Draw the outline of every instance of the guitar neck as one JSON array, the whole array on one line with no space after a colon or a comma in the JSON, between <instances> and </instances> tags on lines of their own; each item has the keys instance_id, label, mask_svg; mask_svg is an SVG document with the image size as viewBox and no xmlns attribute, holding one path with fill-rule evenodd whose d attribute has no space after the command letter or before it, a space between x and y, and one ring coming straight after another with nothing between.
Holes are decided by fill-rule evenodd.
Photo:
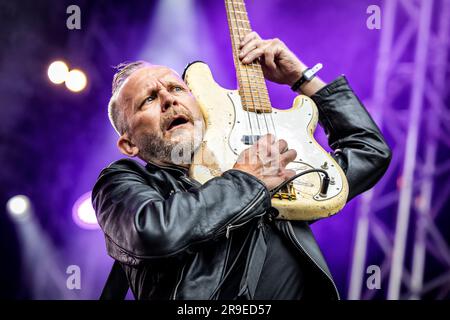
<instances>
[{"instance_id":1,"label":"guitar neck","mask_svg":"<svg viewBox=\"0 0 450 320\"><path fill-rule=\"evenodd\" d=\"M258 61L255 61L250 64L244 65L239 58L239 46L241 38L252 31L248 17L247 11L243 0L225 0L226 11L232 45L233 54L239 87L239 92L241 97L243 109L250 112L265 113L273 112L270 102L266 85L261 67Z\"/></svg>"}]
</instances>

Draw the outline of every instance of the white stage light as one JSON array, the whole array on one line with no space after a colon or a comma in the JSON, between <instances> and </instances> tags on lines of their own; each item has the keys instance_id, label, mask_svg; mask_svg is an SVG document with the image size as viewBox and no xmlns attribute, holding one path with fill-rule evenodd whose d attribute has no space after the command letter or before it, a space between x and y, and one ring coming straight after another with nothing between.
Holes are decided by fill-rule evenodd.
<instances>
[{"instance_id":1,"label":"white stage light","mask_svg":"<svg viewBox=\"0 0 450 320\"><path fill-rule=\"evenodd\" d=\"M50 81L56 84L60 84L66 81L69 71L68 67L65 62L61 61L55 61L49 65L47 72Z\"/></svg>"},{"instance_id":2,"label":"white stage light","mask_svg":"<svg viewBox=\"0 0 450 320\"><path fill-rule=\"evenodd\" d=\"M30 202L29 198L23 195L18 195L9 199L7 203L7 209L11 216L17 219L22 218L24 218L28 216L30 212Z\"/></svg>"},{"instance_id":3,"label":"white stage light","mask_svg":"<svg viewBox=\"0 0 450 320\"><path fill-rule=\"evenodd\" d=\"M86 87L87 83L87 78L85 74L85 73L80 70L76 69L74 69L69 72L65 81L66 87L70 90L74 92L79 92L83 90Z\"/></svg>"}]
</instances>

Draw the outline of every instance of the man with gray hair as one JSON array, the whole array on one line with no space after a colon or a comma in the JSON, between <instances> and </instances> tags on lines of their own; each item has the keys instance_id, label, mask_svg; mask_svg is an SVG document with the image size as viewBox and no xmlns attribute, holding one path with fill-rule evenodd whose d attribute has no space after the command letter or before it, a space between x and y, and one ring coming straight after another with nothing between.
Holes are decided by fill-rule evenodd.
<instances>
[{"instance_id":1,"label":"man with gray hair","mask_svg":"<svg viewBox=\"0 0 450 320\"><path fill-rule=\"evenodd\" d=\"M285 167L297 157L296 151L289 148L286 142L269 134L262 137L251 147L243 151L233 168L202 185L187 175L192 157L203 136L205 124L198 102L178 74L169 68L138 61L121 65L113 80L112 96L108 108L110 121L119 135L117 145L121 152L130 157L138 157L146 163L145 167L132 159L123 159L113 163L102 171L93 190L92 199L99 223L105 235L108 254L115 259L115 270L130 287L135 299L340 299L330 272L310 229L307 221L285 221L273 219L270 191L293 176L295 172ZM345 172L349 183L349 200L374 185L384 173L390 161L391 153L376 125L349 86L344 76L327 85L317 77L298 88L304 94L309 96L318 104L320 121L327 132L330 146L335 150L334 157ZM307 67L278 39L263 40L253 31L242 39L240 59L244 63L260 61L266 79L292 87ZM114 292L104 292L103 297L114 298ZM232 223L233 232L227 232Z\"/></svg>"}]
</instances>

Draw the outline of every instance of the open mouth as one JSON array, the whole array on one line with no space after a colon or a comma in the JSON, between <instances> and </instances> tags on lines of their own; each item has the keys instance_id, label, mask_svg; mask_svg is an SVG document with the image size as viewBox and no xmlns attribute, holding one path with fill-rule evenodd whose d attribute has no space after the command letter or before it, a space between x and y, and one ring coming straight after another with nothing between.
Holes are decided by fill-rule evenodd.
<instances>
[{"instance_id":1,"label":"open mouth","mask_svg":"<svg viewBox=\"0 0 450 320\"><path fill-rule=\"evenodd\" d=\"M166 130L169 131L176 128L181 126L189 122L189 120L186 116L182 115L178 115L171 119L171 120L168 125Z\"/></svg>"}]
</instances>

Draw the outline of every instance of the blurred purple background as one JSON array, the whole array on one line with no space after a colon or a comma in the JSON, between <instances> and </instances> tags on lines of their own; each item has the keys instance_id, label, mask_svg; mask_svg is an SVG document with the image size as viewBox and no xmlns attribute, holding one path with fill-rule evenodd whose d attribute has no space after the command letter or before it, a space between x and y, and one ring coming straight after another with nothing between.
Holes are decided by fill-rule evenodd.
<instances>
[{"instance_id":1,"label":"blurred purple background","mask_svg":"<svg viewBox=\"0 0 450 320\"><path fill-rule=\"evenodd\" d=\"M107 118L107 105L110 95L113 66L125 61L144 59L156 64L165 64L180 72L189 61L202 60L209 64L217 82L226 88L236 88L236 82L223 1L190 0L130 1L0 1L0 120L0 157L2 166L0 173L0 246L2 254L0 274L0 298L97 299L113 261L107 256L102 231L81 229L72 218L72 206L79 197L90 191L101 169L113 161L122 157L115 145L117 137ZM402 64L407 73L386 83L386 93L396 92L388 107L373 104L374 90L382 29L371 30L365 25L369 15L366 11L370 5L380 5L383 19L384 2L377 0L305 0L301 1L277 0L258 1L247 0L247 8L253 29L264 38L278 37L309 66L321 61L325 65L320 75L327 82L342 74L346 75L356 93L372 113L377 122L382 118L383 129L394 152L393 164L373 195L372 204L397 196L404 158L405 136L395 135L384 127L407 131L410 88L397 85L414 72L414 65ZM361 205L361 196L349 203L339 215L314 224L313 228L343 297L348 295L358 212ZM47 67L54 60L65 60L70 67L85 70L89 84L83 92L73 94L62 85L54 85L47 79ZM448 210L448 171L443 170L436 182L435 191L447 190L441 194L432 193L441 202L436 225L440 231L443 249L450 239ZM26 224L16 223L6 213L6 201L17 193L28 196L32 204L34 217ZM267 83L273 106L287 109L295 96L288 87ZM449 271L448 255L440 259L427 256L424 273L424 282ZM394 199L376 214L386 229L395 230L398 205ZM67 30L66 25L66 8L73 3L81 8L81 30ZM385 253L375 241L369 240L365 265L382 265ZM66 268L75 264L81 269L81 290L66 289ZM436 163L448 161L450 129L447 124L439 142ZM408 233L405 265L411 265L415 220L412 214ZM388 276L384 276L380 288L361 298L385 299L388 288ZM418 155L430 139L425 133L425 123L420 123ZM438 25L442 1L434 1L431 26ZM413 59L416 42L406 43L404 60ZM397 16L394 24L396 28L408 25L408 16L404 13ZM449 109L449 94L447 90L439 95L444 109ZM318 141L326 142L322 129L317 128ZM392 245L393 232L386 232L386 241ZM435 298L435 291L431 290L421 298ZM401 1L417 7L420 1ZM441 298L449 298L448 291L441 293ZM447 277L444 284L448 290L450 281ZM397 109L400 119L392 118ZM433 50L448 51L448 47ZM425 160L417 155L418 162ZM448 69L443 73L448 77Z\"/></svg>"}]
</instances>

